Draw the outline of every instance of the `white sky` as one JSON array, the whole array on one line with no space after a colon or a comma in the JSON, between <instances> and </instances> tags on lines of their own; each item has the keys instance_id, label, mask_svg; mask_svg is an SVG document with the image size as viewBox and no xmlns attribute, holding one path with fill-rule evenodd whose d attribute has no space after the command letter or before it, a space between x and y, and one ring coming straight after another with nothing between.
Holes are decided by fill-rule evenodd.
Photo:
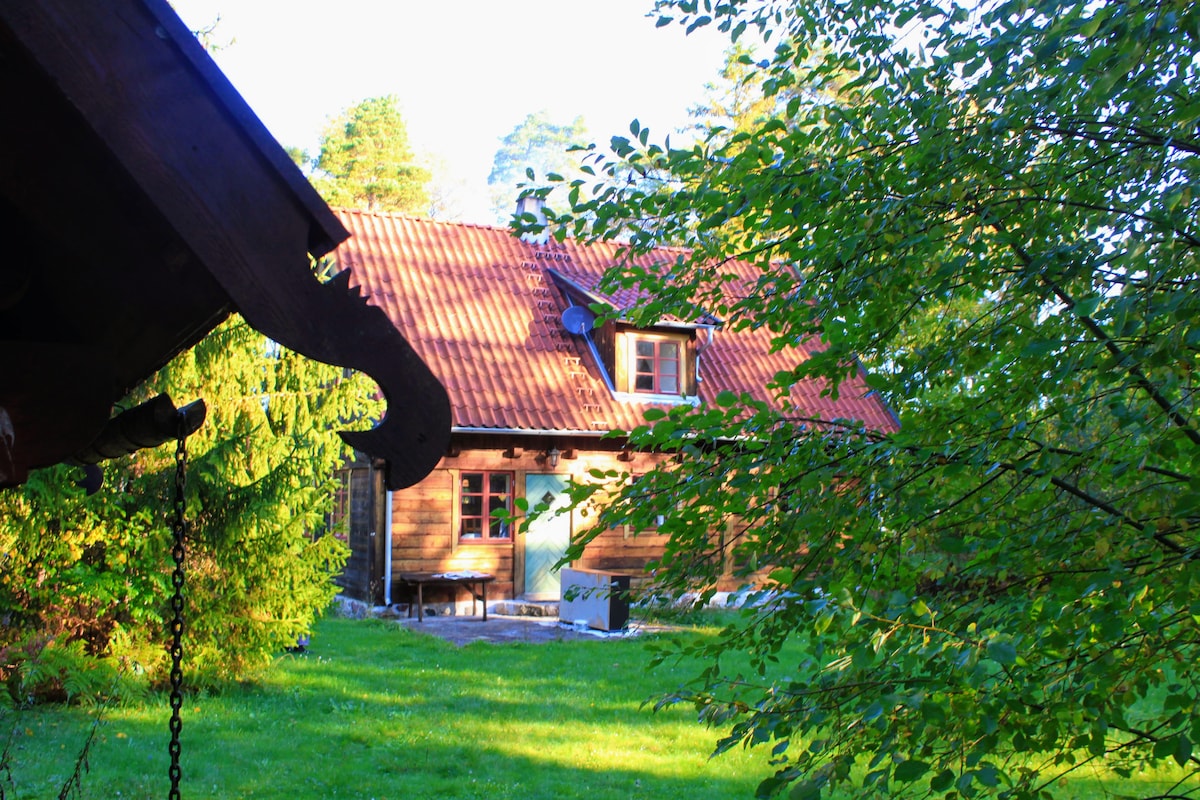
<instances>
[{"instance_id":1,"label":"white sky","mask_svg":"<svg viewBox=\"0 0 1200 800\"><path fill-rule=\"evenodd\" d=\"M611 135L626 135L634 117L658 140L687 124L686 109L702 97L704 84L716 78L727 39L708 28L687 36L677 24L658 29L647 15L654 0L276 0L172 0L173 6L191 29L205 28L220 16L214 40L233 43L214 54L214 59L273 134L284 146L299 146L314 152L326 120L368 96L397 95L415 149L442 161L450 173L439 179L462 197L459 204L467 221L489 222L486 181L499 140L530 113L546 109L555 123L566 123L582 114L594 140L605 144Z\"/></svg>"}]
</instances>

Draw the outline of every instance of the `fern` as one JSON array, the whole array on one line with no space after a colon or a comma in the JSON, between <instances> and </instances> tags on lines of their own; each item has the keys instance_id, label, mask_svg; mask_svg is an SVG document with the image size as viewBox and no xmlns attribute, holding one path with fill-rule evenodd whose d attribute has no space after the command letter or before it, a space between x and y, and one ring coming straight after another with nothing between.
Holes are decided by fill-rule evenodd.
<instances>
[{"instance_id":1,"label":"fern","mask_svg":"<svg viewBox=\"0 0 1200 800\"><path fill-rule=\"evenodd\" d=\"M59 800L82 797L83 778L90 771L90 754L97 732L104 721L105 712L123 698L145 692L143 680L129 680L129 662L112 659L97 660L89 657L81 641L59 642L53 638L41 642L39 647L24 659L14 672L19 678L15 693L12 687L4 695L11 720L0 756L0 800L5 800L8 790L15 790L12 753L14 744L21 728L21 711L31 706L39 692L44 692L47 683L60 685L68 699L85 702L93 708L92 723L76 757L71 772L58 794ZM13 694L23 700L14 701Z\"/></svg>"}]
</instances>

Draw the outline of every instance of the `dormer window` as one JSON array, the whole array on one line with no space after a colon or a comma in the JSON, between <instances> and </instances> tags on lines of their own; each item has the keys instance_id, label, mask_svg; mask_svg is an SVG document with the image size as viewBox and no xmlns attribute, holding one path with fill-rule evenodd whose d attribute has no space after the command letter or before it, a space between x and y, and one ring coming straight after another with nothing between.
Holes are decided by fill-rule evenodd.
<instances>
[{"instance_id":1,"label":"dormer window","mask_svg":"<svg viewBox=\"0 0 1200 800\"><path fill-rule=\"evenodd\" d=\"M712 332L721 321L698 310L695 322L671 316L641 328L619 315L612 315L596 324L596 317L589 307L605 306L611 311L619 307L614 298L602 296L568 278L556 269L546 269L547 273L562 292L568 306L563 315L563 325L569 335L584 337L597 361L606 383L616 400L625 402L673 404L698 402L700 355L712 341Z\"/></svg>"},{"instance_id":2,"label":"dormer window","mask_svg":"<svg viewBox=\"0 0 1200 800\"><path fill-rule=\"evenodd\" d=\"M690 331L645 330L631 327L619 326L615 332L615 358L613 387L617 394L668 401L695 395L695 348Z\"/></svg>"},{"instance_id":3,"label":"dormer window","mask_svg":"<svg viewBox=\"0 0 1200 800\"><path fill-rule=\"evenodd\" d=\"M684 373L681 355L685 349L682 342L675 338L643 335L627 335L633 351L631 355L633 392L644 393L679 395L681 391L681 377Z\"/></svg>"}]
</instances>

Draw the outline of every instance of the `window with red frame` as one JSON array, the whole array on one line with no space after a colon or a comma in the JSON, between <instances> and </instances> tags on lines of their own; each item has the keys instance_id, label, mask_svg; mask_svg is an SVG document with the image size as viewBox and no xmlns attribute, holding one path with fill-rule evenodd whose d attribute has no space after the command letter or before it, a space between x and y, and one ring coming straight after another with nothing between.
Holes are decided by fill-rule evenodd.
<instances>
[{"instance_id":1,"label":"window with red frame","mask_svg":"<svg viewBox=\"0 0 1200 800\"><path fill-rule=\"evenodd\" d=\"M675 395L682 394L681 387L682 374L681 363L682 343L676 339L666 339L633 337L633 388L634 392Z\"/></svg>"},{"instance_id":2,"label":"window with red frame","mask_svg":"<svg viewBox=\"0 0 1200 800\"><path fill-rule=\"evenodd\" d=\"M512 511L512 497L513 474L508 472L462 472L460 483L460 540L475 543L494 541L511 541L511 535L508 523L493 517L491 513L500 509Z\"/></svg>"}]
</instances>

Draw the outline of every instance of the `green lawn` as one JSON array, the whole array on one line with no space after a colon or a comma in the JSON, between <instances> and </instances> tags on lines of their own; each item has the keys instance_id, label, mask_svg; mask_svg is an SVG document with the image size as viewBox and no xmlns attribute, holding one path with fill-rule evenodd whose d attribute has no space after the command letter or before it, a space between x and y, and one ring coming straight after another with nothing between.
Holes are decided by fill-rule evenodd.
<instances>
[{"instance_id":1,"label":"green lawn","mask_svg":"<svg viewBox=\"0 0 1200 800\"><path fill-rule=\"evenodd\" d=\"M537 800L686 797L695 800L751 796L765 772L766 753L740 753L708 761L715 734L697 725L693 714L683 708L654 714L639 705L660 687L680 683L690 670L665 666L647 675L648 654L640 640L606 640L503 645L475 644L462 648L383 622L330 619L320 622L307 656L284 656L259 684L185 702L183 738L184 797L472 798ZM167 793L167 707L161 702L109 710L93 747L83 798L161 798ZM56 797L70 773L89 724L86 710L37 709L17 719L11 780L2 796L14 799Z\"/></svg>"},{"instance_id":2,"label":"green lawn","mask_svg":"<svg viewBox=\"0 0 1200 800\"><path fill-rule=\"evenodd\" d=\"M690 677L695 668L667 665L650 672L644 639L497 645L479 643L460 648L387 622L333 619L319 623L308 655L282 657L258 684L187 700L183 711L183 798L343 798L535 800L666 798L705 800L752 798L757 783L770 772L766 751L737 751L708 760L717 734L698 725L688 708L654 713L640 707L643 700ZM167 705L162 700L108 710L96 738L81 798L160 798L167 795ZM18 714L0 711L0 749L11 731L12 774L0 773L0 799L58 798L92 722L84 709L40 708ZM1097 800L1121 795L1150 796L1169 787L1174 769L1127 782L1106 774L1077 773L1054 788L1057 800Z\"/></svg>"}]
</instances>

